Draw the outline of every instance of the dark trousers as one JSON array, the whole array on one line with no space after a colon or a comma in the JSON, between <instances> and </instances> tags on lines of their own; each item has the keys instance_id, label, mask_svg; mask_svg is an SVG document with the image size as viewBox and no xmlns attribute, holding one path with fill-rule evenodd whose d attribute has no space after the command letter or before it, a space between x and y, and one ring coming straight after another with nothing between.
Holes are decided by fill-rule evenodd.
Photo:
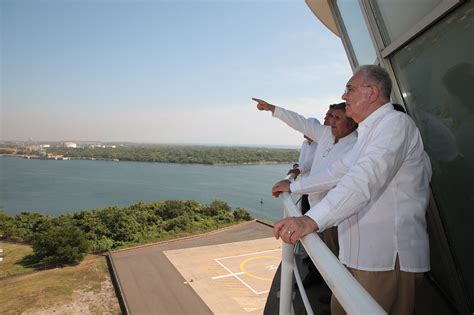
<instances>
[{"instance_id":1,"label":"dark trousers","mask_svg":"<svg viewBox=\"0 0 474 315\"><path fill-rule=\"evenodd\" d=\"M307 194L303 194L301 199L301 203L300 205L301 211L303 215L308 211L309 211L310 207L309 200L308 201L308 196Z\"/></svg>"}]
</instances>

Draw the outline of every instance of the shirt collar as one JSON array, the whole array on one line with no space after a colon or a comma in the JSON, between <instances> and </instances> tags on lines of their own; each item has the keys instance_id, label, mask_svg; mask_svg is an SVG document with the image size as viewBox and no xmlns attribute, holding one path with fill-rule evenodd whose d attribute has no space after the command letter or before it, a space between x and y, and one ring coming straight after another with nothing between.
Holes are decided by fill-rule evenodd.
<instances>
[{"instance_id":1,"label":"shirt collar","mask_svg":"<svg viewBox=\"0 0 474 315\"><path fill-rule=\"evenodd\" d=\"M357 131L355 130L351 132L351 133L340 139L339 140L338 142L350 141L351 140L355 137L356 139L357 135Z\"/></svg>"},{"instance_id":2,"label":"shirt collar","mask_svg":"<svg viewBox=\"0 0 474 315\"><path fill-rule=\"evenodd\" d=\"M375 123L377 121L387 113L388 111L393 110L393 105L389 102L387 102L369 115L369 116L359 123L359 128L358 126L359 131L364 130L368 128L371 128Z\"/></svg>"},{"instance_id":3,"label":"shirt collar","mask_svg":"<svg viewBox=\"0 0 474 315\"><path fill-rule=\"evenodd\" d=\"M357 138L357 130L354 130L349 134L344 137L339 139L338 142L339 143L343 142L350 141L353 139ZM335 136L334 136L331 131L332 142L335 143Z\"/></svg>"}]
</instances>

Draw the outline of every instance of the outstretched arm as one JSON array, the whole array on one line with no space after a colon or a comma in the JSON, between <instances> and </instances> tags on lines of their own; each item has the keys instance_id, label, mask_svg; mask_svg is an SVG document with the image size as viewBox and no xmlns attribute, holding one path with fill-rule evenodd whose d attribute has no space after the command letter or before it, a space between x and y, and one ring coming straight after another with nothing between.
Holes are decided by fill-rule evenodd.
<instances>
[{"instance_id":1,"label":"outstretched arm","mask_svg":"<svg viewBox=\"0 0 474 315\"><path fill-rule=\"evenodd\" d=\"M289 126L294 129L309 137L316 142L319 142L319 140L322 136L324 132L330 132L330 128L326 126L321 125L317 123L312 122L305 117L299 114L271 104L263 100L255 98L251 98L257 103L257 109L261 111L271 111L273 116L283 121Z\"/></svg>"}]
</instances>

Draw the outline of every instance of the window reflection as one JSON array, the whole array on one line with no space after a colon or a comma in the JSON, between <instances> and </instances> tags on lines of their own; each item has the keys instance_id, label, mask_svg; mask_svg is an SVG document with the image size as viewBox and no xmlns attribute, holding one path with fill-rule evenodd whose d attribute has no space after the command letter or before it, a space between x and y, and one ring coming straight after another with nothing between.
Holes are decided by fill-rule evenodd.
<instances>
[{"instance_id":1,"label":"window reflection","mask_svg":"<svg viewBox=\"0 0 474 315\"><path fill-rule=\"evenodd\" d=\"M463 10L457 10L394 55L392 62L403 96L411 114L415 117L421 130L426 150L430 156L433 166L432 188L446 229L448 239L453 249L463 281L466 284L471 301L474 301L474 261L472 248L474 241L472 230L474 225L474 149L473 143L474 129L474 35L474 2L464 4Z\"/></svg>"},{"instance_id":2,"label":"window reflection","mask_svg":"<svg viewBox=\"0 0 474 315\"><path fill-rule=\"evenodd\" d=\"M400 1L386 0L376 0L374 3L375 15L382 18L376 19L380 23L379 28L381 29L385 44L387 45L398 38L401 35L407 31L443 1L441 0L422 0L412 1L404 0Z\"/></svg>"}]
</instances>

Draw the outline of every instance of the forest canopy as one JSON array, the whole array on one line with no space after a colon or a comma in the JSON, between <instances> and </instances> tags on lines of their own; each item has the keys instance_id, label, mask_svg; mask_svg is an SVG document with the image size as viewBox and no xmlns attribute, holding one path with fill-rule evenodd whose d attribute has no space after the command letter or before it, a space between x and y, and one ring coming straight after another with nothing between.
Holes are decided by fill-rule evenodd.
<instances>
[{"instance_id":1,"label":"forest canopy","mask_svg":"<svg viewBox=\"0 0 474 315\"><path fill-rule=\"evenodd\" d=\"M53 147L48 149L47 152L56 155L64 155L65 157L80 158L117 159L121 161L138 161L151 162L174 163L211 164L237 164L270 163L286 163L298 161L299 151L295 149L265 148L237 147L228 147L164 145L137 145L135 146L121 146L102 148L97 147L93 148L73 148Z\"/></svg>"},{"instance_id":2,"label":"forest canopy","mask_svg":"<svg viewBox=\"0 0 474 315\"><path fill-rule=\"evenodd\" d=\"M32 244L36 262L66 264L81 261L88 252L99 252L162 240L170 239L187 235L205 232L252 219L251 215L246 210L239 208L233 210L226 202L217 200L208 205L202 204L194 200L183 201L179 200L169 200L160 202L140 202L127 207L119 207L115 206L87 211L74 212L55 217L33 212L23 212L12 217L0 211L0 238L7 240Z\"/></svg>"}]
</instances>

